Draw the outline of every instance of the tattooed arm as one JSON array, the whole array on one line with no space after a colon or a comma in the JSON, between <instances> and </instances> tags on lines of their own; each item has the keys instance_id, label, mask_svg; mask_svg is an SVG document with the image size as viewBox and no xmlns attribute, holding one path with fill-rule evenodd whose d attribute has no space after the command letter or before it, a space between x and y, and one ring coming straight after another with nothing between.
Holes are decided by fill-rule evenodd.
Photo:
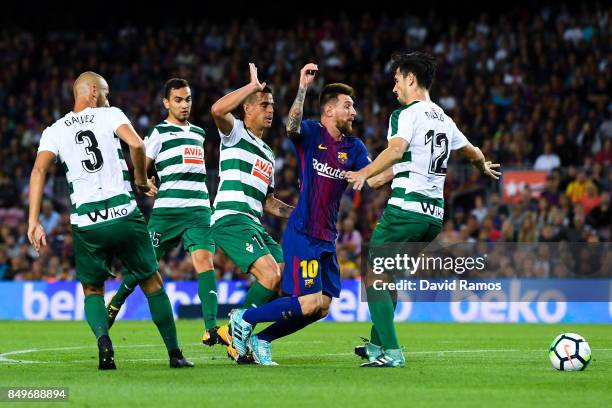
<instances>
[{"instance_id":1,"label":"tattooed arm","mask_svg":"<svg viewBox=\"0 0 612 408\"><path fill-rule=\"evenodd\" d=\"M300 72L300 83L296 97L289 111L286 129L290 138L296 138L300 133L300 126L303 114L303 107L308 87L314 79L318 70L317 64L309 63L302 68Z\"/></svg>"},{"instance_id":2,"label":"tattooed arm","mask_svg":"<svg viewBox=\"0 0 612 408\"><path fill-rule=\"evenodd\" d=\"M302 120L304 99L305 99L307 88L302 87L300 86L296 97L293 103L289 112L286 129L289 137L292 138L299 136L300 132L300 124Z\"/></svg>"},{"instance_id":3,"label":"tattooed arm","mask_svg":"<svg viewBox=\"0 0 612 408\"><path fill-rule=\"evenodd\" d=\"M289 205L276 198L273 193L267 194L266 200L264 204L264 211L268 214L281 218L288 219L295 207Z\"/></svg>"}]
</instances>

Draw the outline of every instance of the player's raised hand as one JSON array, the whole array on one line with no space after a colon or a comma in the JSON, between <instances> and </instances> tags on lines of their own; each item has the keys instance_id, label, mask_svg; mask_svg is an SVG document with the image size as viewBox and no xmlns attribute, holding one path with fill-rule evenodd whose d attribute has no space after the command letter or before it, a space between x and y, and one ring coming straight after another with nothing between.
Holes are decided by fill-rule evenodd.
<instances>
[{"instance_id":1,"label":"player's raised hand","mask_svg":"<svg viewBox=\"0 0 612 408\"><path fill-rule=\"evenodd\" d=\"M313 63L309 63L302 68L300 72L300 87L307 88L313 81L318 71L318 65Z\"/></svg>"},{"instance_id":2,"label":"player's raised hand","mask_svg":"<svg viewBox=\"0 0 612 408\"><path fill-rule=\"evenodd\" d=\"M353 184L353 189L356 190L361 190L366 182L367 178L366 174L362 171L352 172L353 171L349 171L345 173L345 178L348 182Z\"/></svg>"},{"instance_id":3,"label":"player's raised hand","mask_svg":"<svg viewBox=\"0 0 612 408\"><path fill-rule=\"evenodd\" d=\"M34 248L38 256L40 254L40 250L41 246L46 246L46 235L44 229L40 223L36 222L37 223L29 224L28 229L27 235L29 240L31 244Z\"/></svg>"},{"instance_id":4,"label":"player's raised hand","mask_svg":"<svg viewBox=\"0 0 612 408\"><path fill-rule=\"evenodd\" d=\"M496 180L498 180L501 175L501 172L493 169L499 169L501 164L497 163L493 163L490 161L485 161L482 172L483 175L490 177Z\"/></svg>"},{"instance_id":5,"label":"player's raised hand","mask_svg":"<svg viewBox=\"0 0 612 408\"><path fill-rule=\"evenodd\" d=\"M266 83L260 83L258 79L257 67L256 67L254 63L249 63L250 77L250 84L254 85L257 92L258 91L262 91L266 85Z\"/></svg>"}]
</instances>

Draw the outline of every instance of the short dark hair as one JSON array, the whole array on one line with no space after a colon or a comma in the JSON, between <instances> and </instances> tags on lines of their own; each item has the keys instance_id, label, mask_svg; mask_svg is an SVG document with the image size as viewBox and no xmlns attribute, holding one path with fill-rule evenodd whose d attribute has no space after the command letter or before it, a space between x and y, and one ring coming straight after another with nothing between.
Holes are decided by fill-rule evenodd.
<instances>
[{"instance_id":1,"label":"short dark hair","mask_svg":"<svg viewBox=\"0 0 612 408\"><path fill-rule=\"evenodd\" d=\"M272 89L269 85L265 85L263 89L252 94L247 97L242 103L242 108L233 112L242 120L243 120L245 115L245 110L244 105L253 103L255 96L259 93L269 94L273 94L273 90Z\"/></svg>"},{"instance_id":2,"label":"short dark hair","mask_svg":"<svg viewBox=\"0 0 612 408\"><path fill-rule=\"evenodd\" d=\"M272 88L268 85L265 85L263 89L256 92L250 95L244 101L244 103L252 103L252 101L255 95L260 92L266 94L273 94Z\"/></svg>"},{"instance_id":3,"label":"short dark hair","mask_svg":"<svg viewBox=\"0 0 612 408\"><path fill-rule=\"evenodd\" d=\"M324 86L324 87L319 96L319 104L321 109L329 102L337 99L339 95L347 95L354 99L355 97L355 93L354 89L350 86L346 84L342 83L332 83Z\"/></svg>"},{"instance_id":4,"label":"short dark hair","mask_svg":"<svg viewBox=\"0 0 612 408\"><path fill-rule=\"evenodd\" d=\"M394 76L398 69L404 77L409 73L413 73L417 80L418 85L430 90L437 67L436 58L430 54L425 52L415 51L416 52L402 53L394 53L391 58L391 69Z\"/></svg>"},{"instance_id":5,"label":"short dark hair","mask_svg":"<svg viewBox=\"0 0 612 408\"><path fill-rule=\"evenodd\" d=\"M184 79L178 78L173 78L168 80L165 84L164 89L164 98L169 99L172 90L175 89L179 89L187 87L189 87L189 83Z\"/></svg>"}]
</instances>

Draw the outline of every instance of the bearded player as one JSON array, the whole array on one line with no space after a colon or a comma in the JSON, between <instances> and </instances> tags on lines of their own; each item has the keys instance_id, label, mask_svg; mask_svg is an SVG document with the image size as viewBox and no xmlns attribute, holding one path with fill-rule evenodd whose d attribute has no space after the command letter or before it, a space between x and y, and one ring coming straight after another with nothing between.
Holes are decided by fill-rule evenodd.
<instances>
[{"instance_id":1,"label":"bearded player","mask_svg":"<svg viewBox=\"0 0 612 408\"><path fill-rule=\"evenodd\" d=\"M232 328L241 331L241 339L260 365L277 365L271 358L271 342L296 331L326 316L332 299L340 295L340 271L336 255L337 221L340 200L348 184L344 176L347 170L358 170L370 164L366 147L361 140L351 135L353 122L356 115L354 104L354 91L350 86L340 83L329 84L324 87L319 97L321 111L319 120L302 120L304 102L308 88L315 77L318 67L311 63L303 67L300 73L300 83L297 95L289 113L287 132L297 151L299 172L300 194L297 206L290 217L283 238L283 250L285 261L282 279L282 291L287 295L255 309L243 309L232 315ZM252 335L253 326L261 322L275 322L270 326L256 335Z\"/></svg>"}]
</instances>

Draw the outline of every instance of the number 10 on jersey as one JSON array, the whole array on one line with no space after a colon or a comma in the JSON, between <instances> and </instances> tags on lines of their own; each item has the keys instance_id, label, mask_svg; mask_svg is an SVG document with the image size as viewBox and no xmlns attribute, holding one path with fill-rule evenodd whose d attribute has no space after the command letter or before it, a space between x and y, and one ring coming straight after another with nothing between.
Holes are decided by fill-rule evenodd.
<instances>
[{"instance_id":1,"label":"number 10 on jersey","mask_svg":"<svg viewBox=\"0 0 612 408\"><path fill-rule=\"evenodd\" d=\"M300 266L302 271L302 278L304 279L317 277L318 273L318 260L314 259L310 260L303 260L300 262Z\"/></svg>"}]
</instances>

